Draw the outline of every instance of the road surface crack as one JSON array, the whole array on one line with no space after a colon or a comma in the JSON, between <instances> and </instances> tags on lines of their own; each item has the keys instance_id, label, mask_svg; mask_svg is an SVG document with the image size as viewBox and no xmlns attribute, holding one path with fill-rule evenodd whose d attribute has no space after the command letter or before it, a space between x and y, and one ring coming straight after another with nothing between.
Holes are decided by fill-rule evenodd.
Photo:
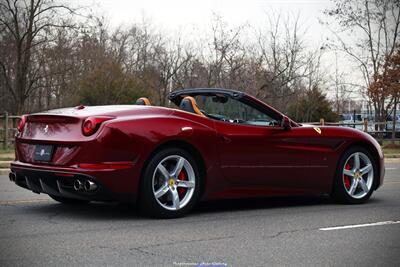
<instances>
[{"instance_id":1,"label":"road surface crack","mask_svg":"<svg viewBox=\"0 0 400 267\"><path fill-rule=\"evenodd\" d=\"M308 231L317 230L314 228L305 228L301 229L289 230L284 231L280 231L275 234L271 235L267 235L263 237L266 238L271 239L276 238L284 234L292 234L298 232L304 231Z\"/></svg>"}]
</instances>

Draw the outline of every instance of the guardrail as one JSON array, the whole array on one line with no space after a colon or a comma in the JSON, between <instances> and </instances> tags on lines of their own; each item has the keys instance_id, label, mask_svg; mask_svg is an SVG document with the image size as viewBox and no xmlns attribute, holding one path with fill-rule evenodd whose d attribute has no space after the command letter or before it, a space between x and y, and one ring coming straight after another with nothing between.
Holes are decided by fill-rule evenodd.
<instances>
[{"instance_id":1,"label":"guardrail","mask_svg":"<svg viewBox=\"0 0 400 267\"><path fill-rule=\"evenodd\" d=\"M4 149L6 149L9 144L13 144L15 140L15 135L17 132L17 122L20 117L21 116L9 115L8 112L4 112L3 115L0 115L0 120L2 121L0 131L0 143L2 143L3 150Z\"/></svg>"},{"instance_id":2,"label":"guardrail","mask_svg":"<svg viewBox=\"0 0 400 267\"><path fill-rule=\"evenodd\" d=\"M396 121L395 129L394 134L395 136L393 136L393 121L377 122L370 122L366 119L363 120L363 122L341 123L343 122L326 122L322 117L319 122L304 122L304 124L327 126L340 126L356 128L370 134L371 135L376 138L380 134L386 137L393 137L390 139L396 139L400 140L400 138L396 138L396 135L396 134L400 136L400 121Z\"/></svg>"}]
</instances>

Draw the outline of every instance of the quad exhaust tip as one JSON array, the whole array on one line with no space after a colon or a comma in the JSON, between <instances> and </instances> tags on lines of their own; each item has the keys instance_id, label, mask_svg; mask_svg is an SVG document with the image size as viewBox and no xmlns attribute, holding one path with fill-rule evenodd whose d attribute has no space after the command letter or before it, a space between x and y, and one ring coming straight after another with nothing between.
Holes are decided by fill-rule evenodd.
<instances>
[{"instance_id":1,"label":"quad exhaust tip","mask_svg":"<svg viewBox=\"0 0 400 267\"><path fill-rule=\"evenodd\" d=\"M97 185L93 182L89 180L85 180L82 182L81 180L77 179L74 182L73 186L76 192L77 191L93 191L97 189Z\"/></svg>"},{"instance_id":2,"label":"quad exhaust tip","mask_svg":"<svg viewBox=\"0 0 400 267\"><path fill-rule=\"evenodd\" d=\"M97 185L93 182L88 180L86 180L84 184L84 189L87 191L93 191L97 189Z\"/></svg>"},{"instance_id":3,"label":"quad exhaust tip","mask_svg":"<svg viewBox=\"0 0 400 267\"><path fill-rule=\"evenodd\" d=\"M83 186L82 182L78 179L77 178L74 182L73 186L76 191L79 191L83 189Z\"/></svg>"}]
</instances>

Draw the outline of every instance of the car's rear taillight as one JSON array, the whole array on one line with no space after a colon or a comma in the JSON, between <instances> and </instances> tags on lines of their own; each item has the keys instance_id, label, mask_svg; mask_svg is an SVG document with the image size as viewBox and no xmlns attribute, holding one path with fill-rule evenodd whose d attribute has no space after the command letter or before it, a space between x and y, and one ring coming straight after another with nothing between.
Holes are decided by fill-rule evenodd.
<instances>
[{"instance_id":1,"label":"car's rear taillight","mask_svg":"<svg viewBox=\"0 0 400 267\"><path fill-rule=\"evenodd\" d=\"M113 119L115 117L103 116L96 116L94 117L89 117L86 119L85 120L82 125L82 131L85 136L89 136L93 134L97 131L100 126L102 122Z\"/></svg>"},{"instance_id":2,"label":"car's rear taillight","mask_svg":"<svg viewBox=\"0 0 400 267\"><path fill-rule=\"evenodd\" d=\"M24 128L26 123L27 117L26 115L22 115L20 119L18 120L17 127L18 132L22 132Z\"/></svg>"}]
</instances>

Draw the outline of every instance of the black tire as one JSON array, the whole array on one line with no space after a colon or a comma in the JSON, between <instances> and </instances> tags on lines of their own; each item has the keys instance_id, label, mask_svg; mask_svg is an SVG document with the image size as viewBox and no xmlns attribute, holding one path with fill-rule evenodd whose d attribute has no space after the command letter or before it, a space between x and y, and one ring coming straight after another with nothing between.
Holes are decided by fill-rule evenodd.
<instances>
[{"instance_id":1,"label":"black tire","mask_svg":"<svg viewBox=\"0 0 400 267\"><path fill-rule=\"evenodd\" d=\"M167 148L160 151L153 156L148 163L141 177L140 190L140 206L143 212L152 217L159 218L176 218L181 217L191 210L197 202L199 198L200 192L201 178L197 163L192 155L183 149L177 148ZM158 201L153 192L153 175L155 172L158 165L165 159L170 156L174 156L176 155L182 157L189 162L193 170L195 177L193 194L185 206L176 210L169 210L163 207ZM170 190L166 193L170 194Z\"/></svg>"},{"instance_id":2,"label":"black tire","mask_svg":"<svg viewBox=\"0 0 400 267\"><path fill-rule=\"evenodd\" d=\"M60 203L68 205L84 205L89 203L91 201L87 200L76 199L61 197L59 196L49 195L51 198Z\"/></svg>"},{"instance_id":3,"label":"black tire","mask_svg":"<svg viewBox=\"0 0 400 267\"><path fill-rule=\"evenodd\" d=\"M332 192L331 194L332 198L340 203L347 204L361 204L366 202L371 196L375 188L376 182L378 178L378 170L377 165L374 158L368 150L363 147L359 146L354 146L345 151L341 157L338 164L337 172L336 172L333 184ZM343 174L346 162L349 158L352 155L357 152L362 153L368 157L371 163L373 169L373 173L372 184L367 194L360 198L356 198L351 195L346 189L344 181Z\"/></svg>"}]
</instances>

